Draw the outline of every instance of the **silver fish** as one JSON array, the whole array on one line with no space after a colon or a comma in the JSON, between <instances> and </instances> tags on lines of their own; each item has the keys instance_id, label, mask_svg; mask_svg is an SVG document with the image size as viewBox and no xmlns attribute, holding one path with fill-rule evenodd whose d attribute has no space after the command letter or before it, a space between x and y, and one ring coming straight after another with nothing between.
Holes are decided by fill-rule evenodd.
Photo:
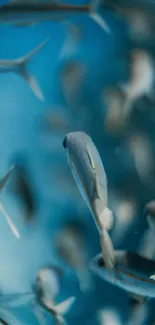
<instances>
[{"instance_id":1,"label":"silver fish","mask_svg":"<svg viewBox=\"0 0 155 325\"><path fill-rule=\"evenodd\" d=\"M42 42L35 48L30 52L24 56L17 59L10 60L8 59L0 59L0 73L16 73L18 74L26 81L33 92L39 99L43 101L44 99L44 97L37 81L33 75L28 71L28 64L34 55L38 53L41 48L48 42L49 38Z\"/></svg>"},{"instance_id":2,"label":"silver fish","mask_svg":"<svg viewBox=\"0 0 155 325\"><path fill-rule=\"evenodd\" d=\"M25 1L25 3L11 3L0 6L0 23L7 24L24 24L33 23L51 20L55 19L56 20L64 20L65 16L71 16L75 14L85 13L89 15L89 17L93 20L104 30L108 33L110 33L110 29L102 17L97 13L96 8L98 1L94 1L89 4L91 5L74 5L66 4L59 2L52 2L48 3L44 2L34 3L30 3Z\"/></svg>"},{"instance_id":3,"label":"silver fish","mask_svg":"<svg viewBox=\"0 0 155 325\"><path fill-rule=\"evenodd\" d=\"M102 161L98 152L92 140L86 133L82 132L72 132L67 135L64 140L63 145L66 150L68 157L68 161L75 180L79 189L91 212L93 216L99 232L102 251L107 267L112 268L114 265L114 254L112 242L108 233L108 230L112 228L113 222L113 216L112 211L108 209L107 204L108 206L107 181L106 176Z\"/></svg>"},{"instance_id":4,"label":"silver fish","mask_svg":"<svg viewBox=\"0 0 155 325\"><path fill-rule=\"evenodd\" d=\"M135 253L126 251L115 251L115 266L111 271L106 268L105 262L101 254L99 254L94 258L90 264L90 269L99 276L106 281L113 284L118 287L123 289L129 293L145 297L155 298L155 281L151 280L150 276L154 274L155 266L155 261L145 258Z\"/></svg>"},{"instance_id":5,"label":"silver fish","mask_svg":"<svg viewBox=\"0 0 155 325\"><path fill-rule=\"evenodd\" d=\"M74 269L78 279L81 291L85 292L88 291L93 288L93 285L90 272L88 268L88 250L86 246L84 235L83 235L81 230L83 225L78 225L77 223L73 222L70 224L68 224L59 231L57 236L56 237L56 249L58 253L58 254L63 260L66 263L72 268Z\"/></svg>"},{"instance_id":6,"label":"silver fish","mask_svg":"<svg viewBox=\"0 0 155 325\"><path fill-rule=\"evenodd\" d=\"M63 315L67 313L71 307L75 300L75 297L71 297L58 304L55 303L55 298L58 294L60 291L60 282L62 274L62 270L57 267L53 266L49 266L40 269L37 275L36 282L34 286L34 292L36 293L35 312L36 315L36 311L38 315L38 308L37 304L38 304L51 313L55 318L57 322L57 324L64 324L65 322L63 318Z\"/></svg>"}]
</instances>

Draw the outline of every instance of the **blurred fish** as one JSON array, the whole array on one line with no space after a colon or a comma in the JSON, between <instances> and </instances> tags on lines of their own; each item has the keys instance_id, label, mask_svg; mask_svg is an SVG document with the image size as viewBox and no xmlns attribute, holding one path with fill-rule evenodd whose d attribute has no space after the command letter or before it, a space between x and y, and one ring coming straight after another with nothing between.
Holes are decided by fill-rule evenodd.
<instances>
[{"instance_id":1,"label":"blurred fish","mask_svg":"<svg viewBox=\"0 0 155 325\"><path fill-rule=\"evenodd\" d=\"M141 181L145 183L150 183L152 182L152 178L154 175L154 169L155 171L154 164L154 159L150 141L146 135L140 132L133 132L129 138L128 139L128 143L127 145L132 155L135 164L136 170L138 174Z\"/></svg>"},{"instance_id":2,"label":"blurred fish","mask_svg":"<svg viewBox=\"0 0 155 325\"><path fill-rule=\"evenodd\" d=\"M44 115L42 124L45 129L50 131L53 132L59 133L59 132L63 134L69 131L70 124L69 117L66 112L64 107L59 106L55 106L53 107L47 111L48 112Z\"/></svg>"},{"instance_id":3,"label":"blurred fish","mask_svg":"<svg viewBox=\"0 0 155 325\"><path fill-rule=\"evenodd\" d=\"M24 158L22 159L20 161L20 159L15 162L16 168L14 173L14 177L12 177L12 182L10 182L10 188L11 192L21 200L23 204L24 210L24 214L26 221L32 221L36 216L36 203L34 195L32 188L32 186L28 171L28 167L26 162Z\"/></svg>"},{"instance_id":4,"label":"blurred fish","mask_svg":"<svg viewBox=\"0 0 155 325\"><path fill-rule=\"evenodd\" d=\"M148 224L150 228L153 232L155 235L155 200L153 200L151 201L145 205L144 214L148 222Z\"/></svg>"},{"instance_id":5,"label":"blurred fish","mask_svg":"<svg viewBox=\"0 0 155 325\"><path fill-rule=\"evenodd\" d=\"M140 325L145 324L148 314L148 307L147 300L140 296L135 296L135 300L134 298L131 299L130 304L130 310L129 319L126 325ZM131 296L132 298L132 295Z\"/></svg>"},{"instance_id":6,"label":"blurred fish","mask_svg":"<svg viewBox=\"0 0 155 325\"><path fill-rule=\"evenodd\" d=\"M0 73L9 73L11 72L19 74L22 78L26 81L33 92L39 99L43 101L44 99L44 97L36 79L35 78L28 70L28 64L34 55L38 53L41 48L47 43L49 39L46 39L46 40L42 42L35 48L30 52L23 57L17 59L11 60L0 59Z\"/></svg>"},{"instance_id":7,"label":"blurred fish","mask_svg":"<svg viewBox=\"0 0 155 325\"><path fill-rule=\"evenodd\" d=\"M78 43L81 38L81 33L82 35L81 28L76 24L74 24L70 22L64 21L63 23L66 28L67 26L67 35L64 37L66 38L60 51L59 54L58 58L61 59L63 59L72 56L76 53Z\"/></svg>"},{"instance_id":8,"label":"blurred fish","mask_svg":"<svg viewBox=\"0 0 155 325\"><path fill-rule=\"evenodd\" d=\"M105 120L104 125L105 130L109 133L116 134L120 134L124 129L129 118L125 116L124 111L124 105L126 98L126 97L123 91L117 86L115 87L107 87L107 88L103 90L103 100L105 103L107 107L107 112Z\"/></svg>"},{"instance_id":9,"label":"blurred fish","mask_svg":"<svg viewBox=\"0 0 155 325\"><path fill-rule=\"evenodd\" d=\"M58 20L64 20L65 16L69 16L80 13L87 13L91 19L93 19L102 29L108 33L110 33L110 29L100 14L97 13L98 1L94 0L88 5L76 5L66 4L59 2L55 2L53 1L49 3L44 2L34 3L30 3L25 1L25 3L13 3L5 4L0 6L0 23L7 24L25 24L44 21L53 20L53 19Z\"/></svg>"},{"instance_id":10,"label":"blurred fish","mask_svg":"<svg viewBox=\"0 0 155 325\"><path fill-rule=\"evenodd\" d=\"M57 322L57 324L64 324L65 322L63 318L63 315L67 313L71 307L74 302L75 298L71 297L58 304L55 303L55 298L58 294L60 291L60 284L62 273L61 269L57 267L53 266L48 266L50 267L41 268L38 273L37 276L36 283L34 287L34 290L36 294L36 301L46 310L53 314Z\"/></svg>"},{"instance_id":11,"label":"blurred fish","mask_svg":"<svg viewBox=\"0 0 155 325\"><path fill-rule=\"evenodd\" d=\"M60 71L60 80L62 92L68 106L70 107L74 107L75 103L76 100L77 102L77 97L81 96L81 90L82 84L87 72L87 68L83 62L81 61L76 61L69 61L67 64L65 63Z\"/></svg>"},{"instance_id":12,"label":"blurred fish","mask_svg":"<svg viewBox=\"0 0 155 325\"><path fill-rule=\"evenodd\" d=\"M9 308L7 307L15 308L20 306L25 305L30 302L34 299L34 293L28 292L26 293L20 293L4 294L0 294L0 306Z\"/></svg>"},{"instance_id":13,"label":"blurred fish","mask_svg":"<svg viewBox=\"0 0 155 325\"><path fill-rule=\"evenodd\" d=\"M154 22L155 10L154 3L153 1L147 2L149 1L114 1L104 0L102 6L105 9L111 9L117 14L123 17L125 20L127 22L130 34L133 40L137 41L146 40L154 37L155 20Z\"/></svg>"},{"instance_id":14,"label":"blurred fish","mask_svg":"<svg viewBox=\"0 0 155 325\"><path fill-rule=\"evenodd\" d=\"M118 312L115 310L111 308L105 308L101 310L100 310L98 314L99 324L102 325L122 325L122 323L119 316L118 317Z\"/></svg>"},{"instance_id":15,"label":"blurred fish","mask_svg":"<svg viewBox=\"0 0 155 325\"><path fill-rule=\"evenodd\" d=\"M89 269L88 268L88 250L86 246L85 239L78 224L77 224L73 222L73 223L67 225L61 230L59 232L56 238L56 249L58 253L59 256L71 267L75 270L77 277L79 281L80 288L84 293L92 288L92 281Z\"/></svg>"},{"instance_id":16,"label":"blurred fish","mask_svg":"<svg viewBox=\"0 0 155 325\"><path fill-rule=\"evenodd\" d=\"M129 293L144 297L148 297L153 298L155 297L155 282L149 278L154 274L155 266L155 261L145 258L135 253L126 251L115 251L115 266L111 271L106 268L105 262L102 256L102 254L98 254L92 261L90 265L91 270L106 281L112 284L125 290Z\"/></svg>"},{"instance_id":17,"label":"blurred fish","mask_svg":"<svg viewBox=\"0 0 155 325\"><path fill-rule=\"evenodd\" d=\"M154 71L154 60L151 54L145 50L141 49L135 49L137 48L130 50L128 65L129 63L129 79L127 83L126 84L122 84L120 85L121 89L124 93L124 104L122 108L125 120L127 120L131 113L135 101L144 95L148 97L148 98L152 98L153 96Z\"/></svg>"},{"instance_id":18,"label":"blurred fish","mask_svg":"<svg viewBox=\"0 0 155 325\"><path fill-rule=\"evenodd\" d=\"M113 196L111 198L112 203L111 201L112 210L116 216L116 221L114 229L112 235L112 239L115 244L120 245L125 238L127 234L135 219L136 215L137 207L137 203L135 197L129 197L128 195L124 196L121 192L120 195L113 192Z\"/></svg>"},{"instance_id":19,"label":"blurred fish","mask_svg":"<svg viewBox=\"0 0 155 325\"><path fill-rule=\"evenodd\" d=\"M33 3L37 3L39 1L37 0L11 0L11 1L7 3L7 5L18 4L31 3L29 4ZM35 22L29 23L23 22L25 23L19 22L21 23L15 23L14 26L19 27L26 27L35 25Z\"/></svg>"},{"instance_id":20,"label":"blurred fish","mask_svg":"<svg viewBox=\"0 0 155 325\"><path fill-rule=\"evenodd\" d=\"M0 212L2 213L6 220L11 230L15 236L19 239L20 235L17 229L11 220L9 216L3 206L1 202L0 205ZM12 166L8 171L0 180L0 192L2 192L7 184L8 181L14 169L14 166Z\"/></svg>"},{"instance_id":21,"label":"blurred fish","mask_svg":"<svg viewBox=\"0 0 155 325\"><path fill-rule=\"evenodd\" d=\"M114 265L114 252L112 242L108 233L108 230L112 228L113 222L113 215L112 211L108 209L107 204L108 206L107 181L105 171L99 154L92 140L86 133L82 132L72 132L67 135L63 141L63 145L66 150L69 164L75 180L79 189L91 212L93 216L99 232L102 251L103 256L106 264L108 268L112 268Z\"/></svg>"}]
</instances>

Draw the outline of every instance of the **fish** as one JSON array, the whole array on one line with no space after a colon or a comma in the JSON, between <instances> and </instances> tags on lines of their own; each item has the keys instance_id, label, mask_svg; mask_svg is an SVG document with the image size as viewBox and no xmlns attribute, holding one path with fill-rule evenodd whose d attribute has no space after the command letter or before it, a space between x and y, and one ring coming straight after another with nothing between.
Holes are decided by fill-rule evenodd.
<instances>
[{"instance_id":1,"label":"fish","mask_svg":"<svg viewBox=\"0 0 155 325\"><path fill-rule=\"evenodd\" d=\"M144 216L146 217L149 227L155 235L155 200L153 200L151 201L145 205L144 212Z\"/></svg>"},{"instance_id":2,"label":"fish","mask_svg":"<svg viewBox=\"0 0 155 325\"><path fill-rule=\"evenodd\" d=\"M105 309L101 309L98 313L99 324L102 325L122 325L122 323L117 311L115 309L111 308L103 308Z\"/></svg>"},{"instance_id":3,"label":"fish","mask_svg":"<svg viewBox=\"0 0 155 325\"><path fill-rule=\"evenodd\" d=\"M115 250L115 266L111 271L106 268L105 262L101 253L96 256L92 260L90 264L90 268L93 272L106 281L124 290L129 294L129 293L144 297L153 298L155 297L155 282L149 278L154 274L155 266L155 261L143 257L138 254L128 251Z\"/></svg>"},{"instance_id":4,"label":"fish","mask_svg":"<svg viewBox=\"0 0 155 325\"><path fill-rule=\"evenodd\" d=\"M72 54L72 56L76 53L77 47L78 44L81 39L82 34L81 29L77 24L74 24L68 21L64 21L63 24L65 28L66 32L65 40L61 49L59 53L58 59L61 60L59 59L63 60L62 59L70 57Z\"/></svg>"},{"instance_id":5,"label":"fish","mask_svg":"<svg viewBox=\"0 0 155 325\"><path fill-rule=\"evenodd\" d=\"M127 140L127 146L130 152L134 162L137 173L141 181L146 184L152 183L152 180L154 176L154 162L153 151L151 143L147 135L139 131L135 131L137 132L132 132L129 136Z\"/></svg>"},{"instance_id":6,"label":"fish","mask_svg":"<svg viewBox=\"0 0 155 325\"><path fill-rule=\"evenodd\" d=\"M119 86L124 94L124 103L122 107L124 118L126 120L128 119L132 112L134 103L140 98L144 96L149 99L153 100L154 73L154 59L152 55L147 50L138 48L134 48L129 52L128 57L129 78L127 82L123 84L120 83Z\"/></svg>"},{"instance_id":7,"label":"fish","mask_svg":"<svg viewBox=\"0 0 155 325\"><path fill-rule=\"evenodd\" d=\"M76 14L80 14L84 13L88 14L91 19L101 27L105 32L110 34L110 29L108 25L99 13L97 12L98 2L93 0L90 4L86 5L76 5L66 4L59 2L54 1L45 3L47 2L30 3L25 1L25 3L13 3L5 4L0 6L0 24L24 24L40 22L52 20L64 20L66 15L71 16Z\"/></svg>"},{"instance_id":8,"label":"fish","mask_svg":"<svg viewBox=\"0 0 155 325\"><path fill-rule=\"evenodd\" d=\"M84 235L83 235L81 230L83 225L81 223L81 225L73 221L74 222L68 223L60 230L59 231L56 237L55 244L57 253L67 265L74 269L78 279L81 291L85 293L93 288L93 284L92 282L91 275L88 268L88 250L86 246Z\"/></svg>"},{"instance_id":9,"label":"fish","mask_svg":"<svg viewBox=\"0 0 155 325\"><path fill-rule=\"evenodd\" d=\"M7 5L18 4L29 3L31 4L36 3L39 1L37 0L26 0L28 1L24 0L12 0L8 2ZM29 27L35 25L35 22L29 22L31 23L26 22L28 23L24 22L23 23L21 22L17 23L15 23L14 26L17 27Z\"/></svg>"},{"instance_id":10,"label":"fish","mask_svg":"<svg viewBox=\"0 0 155 325\"><path fill-rule=\"evenodd\" d=\"M124 131L125 127L126 126L128 121L128 117L124 114L124 108L126 97L124 93L121 88L122 87L116 86L112 86L114 87L106 87L103 91L101 97L102 95L102 101L105 102L107 108L107 112L104 123L104 128L108 133L113 134L119 134Z\"/></svg>"},{"instance_id":11,"label":"fish","mask_svg":"<svg viewBox=\"0 0 155 325\"><path fill-rule=\"evenodd\" d=\"M74 178L76 183L94 218L99 233L102 252L105 261L108 268L113 268L114 264L114 254L113 245L110 237L108 232L112 227L114 219L112 211L107 207L108 203L107 184L107 180L106 175L101 158L97 149L91 138L84 132L74 132L68 133L65 137L63 142L63 146L67 152L68 162L72 172Z\"/></svg>"},{"instance_id":12,"label":"fish","mask_svg":"<svg viewBox=\"0 0 155 325\"><path fill-rule=\"evenodd\" d=\"M16 196L23 204L24 210L25 220L29 222L35 219L37 206L31 181L28 169L27 161L26 161L25 157L22 156L15 159L14 158L15 167L16 165L15 171L9 186L10 192Z\"/></svg>"},{"instance_id":13,"label":"fish","mask_svg":"<svg viewBox=\"0 0 155 325\"><path fill-rule=\"evenodd\" d=\"M135 41L143 41L154 38L154 31L155 23L154 21L155 9L153 1L129 1L115 1L104 0L102 5L102 1L100 6L104 9L108 9L112 10L118 17L118 15L124 18L127 23L129 31L130 37Z\"/></svg>"},{"instance_id":14,"label":"fish","mask_svg":"<svg viewBox=\"0 0 155 325\"><path fill-rule=\"evenodd\" d=\"M57 304L55 303L55 299L56 297L60 292L61 285L62 271L59 267L55 266L51 266L43 267L38 271L35 284L34 283L33 289L36 295L36 303L52 314L57 322L57 324L64 324L65 322L63 316L63 315L67 313L73 304L75 300L75 297L70 297L63 301ZM35 309L35 315L37 310L39 309ZM35 307L37 306L35 303Z\"/></svg>"},{"instance_id":15,"label":"fish","mask_svg":"<svg viewBox=\"0 0 155 325\"><path fill-rule=\"evenodd\" d=\"M18 240L20 237L20 236L19 232L9 216L6 211L2 203L0 203L0 212L2 213L6 220L12 232L16 237ZM0 192L2 192L5 188L12 173L13 173L15 167L13 164L6 173L0 180Z\"/></svg>"},{"instance_id":16,"label":"fish","mask_svg":"<svg viewBox=\"0 0 155 325\"><path fill-rule=\"evenodd\" d=\"M44 97L39 85L36 79L28 70L28 65L33 56L39 52L41 48L43 48L45 45L49 40L49 38L48 38L42 42L31 51L22 57L15 59L0 59L0 73L16 73L22 77L27 83L37 98L42 101L44 100Z\"/></svg>"},{"instance_id":17,"label":"fish","mask_svg":"<svg viewBox=\"0 0 155 325\"><path fill-rule=\"evenodd\" d=\"M80 60L70 60L70 61L64 64L63 65L59 72L60 76L60 81L62 93L66 102L67 106L73 108L75 107L75 102L78 102L79 97L81 97L81 91L83 83L83 81L87 74L88 69L87 68L85 64Z\"/></svg>"}]
</instances>

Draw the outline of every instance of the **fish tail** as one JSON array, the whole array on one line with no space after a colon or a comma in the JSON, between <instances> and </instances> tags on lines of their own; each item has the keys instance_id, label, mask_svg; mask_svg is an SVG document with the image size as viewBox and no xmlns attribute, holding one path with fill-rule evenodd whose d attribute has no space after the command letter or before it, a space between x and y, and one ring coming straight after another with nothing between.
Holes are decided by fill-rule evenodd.
<instances>
[{"instance_id":1,"label":"fish tail","mask_svg":"<svg viewBox=\"0 0 155 325\"><path fill-rule=\"evenodd\" d=\"M54 306L54 310L57 314L64 315L68 312L75 300L75 297L71 297L58 304Z\"/></svg>"},{"instance_id":2,"label":"fish tail","mask_svg":"<svg viewBox=\"0 0 155 325\"><path fill-rule=\"evenodd\" d=\"M113 213L110 209L106 207L99 216L99 220L101 227L101 229L110 230L112 227L114 222L114 218Z\"/></svg>"},{"instance_id":3,"label":"fish tail","mask_svg":"<svg viewBox=\"0 0 155 325\"><path fill-rule=\"evenodd\" d=\"M66 323L63 316L64 315L68 312L75 300L75 297L71 297L58 304L53 307L53 312L54 310L55 317L57 324L58 325L65 325Z\"/></svg>"},{"instance_id":4,"label":"fish tail","mask_svg":"<svg viewBox=\"0 0 155 325\"><path fill-rule=\"evenodd\" d=\"M101 247L103 258L105 262L107 268L111 269L113 268L115 264L114 251L113 245L110 237L107 231L106 230L102 230L102 232L100 234L100 241Z\"/></svg>"},{"instance_id":5,"label":"fish tail","mask_svg":"<svg viewBox=\"0 0 155 325\"><path fill-rule=\"evenodd\" d=\"M11 219L4 208L2 204L0 204L0 212L2 213L6 220L11 230L15 236L19 239L20 237L20 235L16 227L13 223Z\"/></svg>"},{"instance_id":6,"label":"fish tail","mask_svg":"<svg viewBox=\"0 0 155 325\"><path fill-rule=\"evenodd\" d=\"M43 46L48 42L49 38L42 42L36 47L22 58L16 60L16 63L18 67L18 72L28 84L31 89L36 96L42 101L44 100L44 97L41 89L36 79L28 70L27 64L28 64L34 55L38 53Z\"/></svg>"},{"instance_id":7,"label":"fish tail","mask_svg":"<svg viewBox=\"0 0 155 325\"><path fill-rule=\"evenodd\" d=\"M101 15L101 14L98 13L98 8L100 4L100 0L92 0L89 6L89 15L93 21L94 20L106 33L111 34L111 31L108 25Z\"/></svg>"}]
</instances>

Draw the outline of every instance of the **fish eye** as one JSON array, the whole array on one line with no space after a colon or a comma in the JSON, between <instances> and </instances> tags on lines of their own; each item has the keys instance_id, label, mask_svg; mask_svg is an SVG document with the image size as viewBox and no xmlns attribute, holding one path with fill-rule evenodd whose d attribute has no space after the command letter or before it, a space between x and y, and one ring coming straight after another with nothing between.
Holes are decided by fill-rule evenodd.
<instances>
[{"instance_id":1,"label":"fish eye","mask_svg":"<svg viewBox=\"0 0 155 325\"><path fill-rule=\"evenodd\" d=\"M66 150L67 146L67 137L65 137L63 141L63 146Z\"/></svg>"},{"instance_id":2,"label":"fish eye","mask_svg":"<svg viewBox=\"0 0 155 325\"><path fill-rule=\"evenodd\" d=\"M102 257L100 257L98 261L99 268L100 267L104 267L105 265L104 261Z\"/></svg>"}]
</instances>

